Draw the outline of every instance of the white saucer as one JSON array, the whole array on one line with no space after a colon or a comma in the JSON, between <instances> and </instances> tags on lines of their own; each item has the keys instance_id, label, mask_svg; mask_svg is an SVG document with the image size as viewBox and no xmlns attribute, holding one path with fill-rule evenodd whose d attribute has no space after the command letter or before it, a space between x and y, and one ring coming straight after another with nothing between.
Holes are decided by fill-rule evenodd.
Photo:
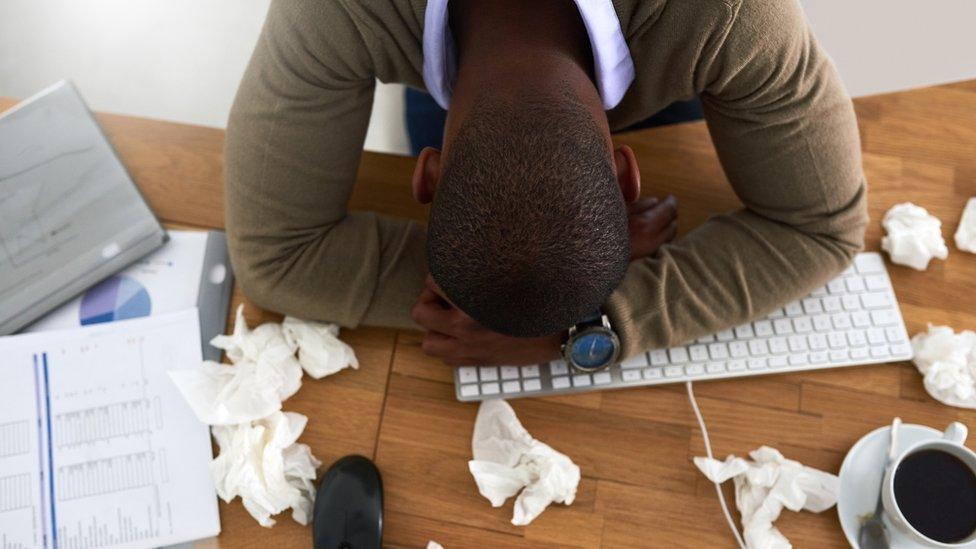
<instances>
[{"instance_id":1,"label":"white saucer","mask_svg":"<svg viewBox=\"0 0 976 549\"><path fill-rule=\"evenodd\" d=\"M850 450L844 460L839 473L840 489L837 504L837 511L845 536L853 548L858 547L857 538L861 526L860 516L873 514L876 507L881 486L885 456L889 440L890 426L884 426L873 431L862 437ZM901 424L898 435L898 452L918 442L942 437L942 433L930 427L912 424ZM890 549L917 549L923 547L906 536L884 519L890 535ZM966 547L974 547L973 543Z\"/></svg>"}]
</instances>

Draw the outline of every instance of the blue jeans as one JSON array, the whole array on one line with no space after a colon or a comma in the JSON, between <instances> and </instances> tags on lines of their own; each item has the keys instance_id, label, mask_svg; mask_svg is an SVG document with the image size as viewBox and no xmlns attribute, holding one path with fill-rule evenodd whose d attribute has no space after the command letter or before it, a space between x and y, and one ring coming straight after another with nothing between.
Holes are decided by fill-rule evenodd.
<instances>
[{"instance_id":1,"label":"blue jeans","mask_svg":"<svg viewBox=\"0 0 976 549\"><path fill-rule=\"evenodd\" d=\"M442 148L443 130L447 113L427 93L408 87L405 93L405 115L407 131L413 156L417 156L424 147ZM701 102L696 98L691 100L676 102L646 119L620 131L624 132L683 122L699 120L702 118Z\"/></svg>"}]
</instances>

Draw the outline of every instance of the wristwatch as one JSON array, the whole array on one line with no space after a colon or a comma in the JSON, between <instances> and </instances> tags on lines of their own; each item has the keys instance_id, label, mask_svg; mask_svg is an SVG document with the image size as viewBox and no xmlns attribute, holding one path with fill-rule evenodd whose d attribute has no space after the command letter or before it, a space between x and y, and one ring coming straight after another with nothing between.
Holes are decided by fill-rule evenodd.
<instances>
[{"instance_id":1,"label":"wristwatch","mask_svg":"<svg viewBox=\"0 0 976 549\"><path fill-rule=\"evenodd\" d=\"M616 362L620 353L620 342L618 337L612 329L609 318L598 310L575 325L569 328L566 339L561 350L565 360L574 370L590 373L605 369Z\"/></svg>"}]
</instances>

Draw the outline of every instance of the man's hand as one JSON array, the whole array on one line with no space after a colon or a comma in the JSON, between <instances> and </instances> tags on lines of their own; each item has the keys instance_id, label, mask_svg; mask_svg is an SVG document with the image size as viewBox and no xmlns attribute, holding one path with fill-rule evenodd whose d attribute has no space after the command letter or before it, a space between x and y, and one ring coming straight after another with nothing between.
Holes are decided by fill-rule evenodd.
<instances>
[{"instance_id":1,"label":"man's hand","mask_svg":"<svg viewBox=\"0 0 976 549\"><path fill-rule=\"evenodd\" d=\"M429 275L425 287L411 313L413 320L427 331L422 343L422 349L427 355L441 359L450 366L474 365L509 365L516 366L543 363L559 358L562 333L540 338L520 338L504 335L488 329L454 306L446 299Z\"/></svg>"},{"instance_id":2,"label":"man's hand","mask_svg":"<svg viewBox=\"0 0 976 549\"><path fill-rule=\"evenodd\" d=\"M629 215L628 222L631 244L631 260L649 257L663 244L669 242L675 237L677 229L677 201L673 196L668 196L663 202L655 198L647 197L639 199L628 206Z\"/></svg>"}]
</instances>

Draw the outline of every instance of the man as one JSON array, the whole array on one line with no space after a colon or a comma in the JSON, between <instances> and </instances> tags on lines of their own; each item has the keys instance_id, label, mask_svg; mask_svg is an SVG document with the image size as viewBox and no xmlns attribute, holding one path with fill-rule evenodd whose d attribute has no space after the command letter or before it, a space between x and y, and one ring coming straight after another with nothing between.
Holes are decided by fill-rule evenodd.
<instances>
[{"instance_id":1,"label":"man","mask_svg":"<svg viewBox=\"0 0 976 549\"><path fill-rule=\"evenodd\" d=\"M604 315L613 334L613 359L676 344L752 319L805 294L844 268L862 245L866 195L854 111L833 67L812 36L796 0L451 0L277 0L273 5L233 107L227 134L226 211L233 263L244 292L258 305L292 315L354 327L363 324L425 329L424 351L451 364L530 364L556 359L569 329ZM613 148L609 132L638 122L674 101L700 95L709 129L729 180L746 209L715 217L675 242L663 246L674 234L674 201L641 200L638 162L629 147ZM419 156L412 183L414 198L432 204L427 231L414 222L346 210L367 126L375 78L428 90L448 112L442 151L426 149Z\"/></svg>"}]
</instances>

